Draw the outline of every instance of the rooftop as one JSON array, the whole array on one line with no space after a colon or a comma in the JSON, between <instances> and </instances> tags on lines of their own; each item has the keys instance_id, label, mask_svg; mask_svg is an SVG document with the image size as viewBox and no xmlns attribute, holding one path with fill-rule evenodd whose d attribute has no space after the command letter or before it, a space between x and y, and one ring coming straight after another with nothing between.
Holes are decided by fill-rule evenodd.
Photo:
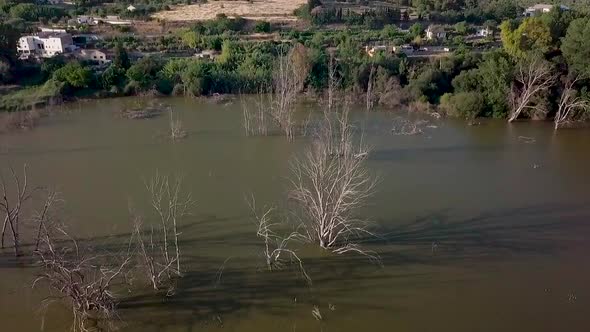
<instances>
[{"instance_id":1,"label":"rooftop","mask_svg":"<svg viewBox=\"0 0 590 332\"><path fill-rule=\"evenodd\" d=\"M43 31L38 33L34 36L36 36L40 38L58 38L63 37L70 36L69 34L64 32L47 31Z\"/></svg>"}]
</instances>

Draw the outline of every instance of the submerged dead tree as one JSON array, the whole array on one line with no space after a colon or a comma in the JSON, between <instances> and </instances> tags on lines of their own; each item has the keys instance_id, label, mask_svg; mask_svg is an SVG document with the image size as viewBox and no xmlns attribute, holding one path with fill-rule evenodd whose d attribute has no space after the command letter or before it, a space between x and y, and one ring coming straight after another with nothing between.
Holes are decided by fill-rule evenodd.
<instances>
[{"instance_id":1,"label":"submerged dead tree","mask_svg":"<svg viewBox=\"0 0 590 332\"><path fill-rule=\"evenodd\" d=\"M145 184L147 190L150 196L150 204L155 212L157 220L155 224L150 226L149 231L144 229L142 217L132 212L134 231L134 239L138 250L140 262L147 277L154 289L159 289L164 285L171 286L171 279L182 276L181 263L181 254L179 244L179 233L178 225L180 221L194 204L190 193L182 193L183 177L176 177L172 179L158 173L153 178Z\"/></svg>"},{"instance_id":2,"label":"submerged dead tree","mask_svg":"<svg viewBox=\"0 0 590 332\"><path fill-rule=\"evenodd\" d=\"M184 128L183 125L182 121L177 117L176 117L172 108L169 108L169 117L170 115L169 124L169 135L171 139L175 141L181 139L186 138L187 134L187 133Z\"/></svg>"},{"instance_id":3,"label":"submerged dead tree","mask_svg":"<svg viewBox=\"0 0 590 332\"><path fill-rule=\"evenodd\" d=\"M568 78L565 84L559 100L558 107L554 120L554 126L555 130L574 120L578 114L590 110L590 101L580 96L578 92L575 89L575 85L584 78L578 75L572 78Z\"/></svg>"},{"instance_id":4,"label":"submerged dead tree","mask_svg":"<svg viewBox=\"0 0 590 332\"><path fill-rule=\"evenodd\" d=\"M40 272L33 283L33 288L45 283L52 294L43 300L43 306L46 308L53 303L59 301L71 306L73 324L72 331L110 330L114 327L113 322L118 317L117 312L118 299L114 289L115 285L127 284L127 276L131 269L131 255L130 251L120 253L120 255L103 255L95 254L95 250L81 248L76 240L67 233L63 227L56 227L45 232L41 238L40 248L36 251Z\"/></svg>"},{"instance_id":5,"label":"submerged dead tree","mask_svg":"<svg viewBox=\"0 0 590 332\"><path fill-rule=\"evenodd\" d=\"M295 263L304 279L311 285L312 280L305 269L302 261L294 249L290 248L289 245L294 242L300 242L306 238L298 231L294 231L285 236L281 236L276 233L275 229L281 226L281 223L273 223L272 218L273 208L266 209L262 214L258 214L254 199L252 199L250 206L256 221L257 229L257 236L263 240L264 244L264 248L262 252L265 262L266 267L269 271L278 270L282 270L286 268L288 263Z\"/></svg>"},{"instance_id":6,"label":"submerged dead tree","mask_svg":"<svg viewBox=\"0 0 590 332\"><path fill-rule=\"evenodd\" d=\"M509 98L509 103L511 108L508 121L513 122L524 112L530 110L539 110L539 107L533 103L534 99L550 88L554 84L556 77L554 73L551 64L542 59L536 57L523 60L518 63L515 75L515 78Z\"/></svg>"},{"instance_id":7,"label":"submerged dead tree","mask_svg":"<svg viewBox=\"0 0 590 332\"><path fill-rule=\"evenodd\" d=\"M32 198L32 194L36 189L30 190L28 182L27 171L26 163L23 167L22 177L18 175L12 167L10 171L14 188L13 193L9 189L3 175L0 173L0 181L2 192L0 192L0 216L3 216L3 222L1 238L1 246L4 250L5 244L6 233L8 229L12 236L14 252L15 256L20 256L21 236L21 228L23 209L24 204Z\"/></svg>"},{"instance_id":8,"label":"submerged dead tree","mask_svg":"<svg viewBox=\"0 0 590 332\"><path fill-rule=\"evenodd\" d=\"M243 124L246 136L264 136L268 135L268 126L269 128L267 110L269 103L267 96L267 92L263 90L259 90L255 104L255 108L253 110L243 98L241 98L241 102L243 115Z\"/></svg>"},{"instance_id":9,"label":"submerged dead tree","mask_svg":"<svg viewBox=\"0 0 590 332\"><path fill-rule=\"evenodd\" d=\"M365 165L369 150L362 142L355 143L353 135L353 129L349 122L347 109L340 113L335 113L335 117L326 118L316 138L302 159L297 159L292 165L293 177L291 181L293 186L290 196L298 205L303 223L308 239L317 243L321 247L336 253L356 252L377 259L377 255L360 247L355 239L363 235L374 235L370 232L368 222L355 216L358 209L362 207L373 192L375 180L369 173Z\"/></svg>"},{"instance_id":10,"label":"submerged dead tree","mask_svg":"<svg viewBox=\"0 0 590 332\"><path fill-rule=\"evenodd\" d=\"M295 104L297 95L303 90L306 78L309 72L310 67L306 49L302 44L297 44L285 55L280 56L275 63L273 71L272 84L272 91L270 105L270 115L279 128L283 131L290 142L294 139L295 116Z\"/></svg>"}]
</instances>

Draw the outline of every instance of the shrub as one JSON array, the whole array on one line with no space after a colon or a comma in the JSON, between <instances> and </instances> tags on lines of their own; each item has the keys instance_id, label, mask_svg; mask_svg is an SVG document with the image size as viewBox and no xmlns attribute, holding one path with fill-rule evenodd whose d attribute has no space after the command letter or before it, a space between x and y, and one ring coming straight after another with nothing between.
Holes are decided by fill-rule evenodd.
<instances>
[{"instance_id":1,"label":"shrub","mask_svg":"<svg viewBox=\"0 0 590 332\"><path fill-rule=\"evenodd\" d=\"M482 113L484 106L483 98L480 93L470 92L458 92L460 93L453 94L447 93L442 96L440 106L448 115L470 120L475 118Z\"/></svg>"}]
</instances>

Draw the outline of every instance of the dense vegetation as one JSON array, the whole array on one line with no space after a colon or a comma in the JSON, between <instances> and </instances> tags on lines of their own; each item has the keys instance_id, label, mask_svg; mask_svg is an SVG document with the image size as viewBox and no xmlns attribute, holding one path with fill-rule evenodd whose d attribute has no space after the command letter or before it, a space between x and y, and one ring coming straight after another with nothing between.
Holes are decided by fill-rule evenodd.
<instances>
[{"instance_id":1,"label":"dense vegetation","mask_svg":"<svg viewBox=\"0 0 590 332\"><path fill-rule=\"evenodd\" d=\"M345 30L324 29L316 25L304 30L279 29L281 41L249 41L241 36L254 32L268 32L277 28L266 22L253 24L241 18L229 18L223 15L214 20L197 23L156 39L147 39L131 34L121 34L104 40L100 46L116 49L112 66L96 70L87 64L68 61L59 57L44 62L42 66L18 64L12 53L19 32L12 25L2 24L0 78L5 82L31 77L30 81L44 83L43 91L52 91L62 97L149 94L200 96L221 93L251 93L268 90L271 85L274 63L294 45L304 45L305 60L310 68L304 90L320 96L327 87L330 63L334 64L339 88L361 96L370 94L376 104L393 107L419 103L426 108L438 107L439 112L470 119L480 116L499 118L513 117L512 111L525 87L524 78L517 75L520 69L531 63L550 67L552 85L535 92L534 96L525 100L516 117L548 118L557 111L559 98L566 91L564 82L575 81L568 93L581 98L588 97L590 69L590 43L586 37L590 32L589 18L577 10L563 11L556 9L547 14L526 18L518 17L522 9L510 1L445 1L427 0L401 1L401 5L412 5L420 17L449 16L450 11L460 12L460 22L447 26L448 36L442 40L427 41L425 37L425 26L416 20L405 32L392 23L408 19L399 10L381 9L360 14L345 13L316 0L311 0L298 12L317 24L334 22L332 14L352 26ZM455 51L447 56L418 58L381 51L369 57L362 47L371 43L424 45L441 43L455 46ZM504 20L499 26L502 48L483 49L474 42L466 43L467 36L474 32L474 21L496 30L498 20ZM218 51L218 55L213 59L191 57L174 57L175 52L182 51L190 53L202 50ZM145 56L132 64L130 51L165 51L158 55ZM494 45L494 37L480 41L483 45ZM83 5L93 7L98 4L90 2ZM13 101L3 106L19 105ZM116 3L122 7L128 3Z\"/></svg>"}]
</instances>

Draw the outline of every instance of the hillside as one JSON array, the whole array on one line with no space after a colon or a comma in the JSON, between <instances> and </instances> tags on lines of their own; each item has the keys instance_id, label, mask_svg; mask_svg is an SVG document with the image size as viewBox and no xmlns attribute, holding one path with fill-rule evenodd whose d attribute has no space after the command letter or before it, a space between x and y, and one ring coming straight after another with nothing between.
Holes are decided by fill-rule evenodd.
<instances>
[{"instance_id":1,"label":"hillside","mask_svg":"<svg viewBox=\"0 0 590 332\"><path fill-rule=\"evenodd\" d=\"M296 19L293 14L294 10L306 2L306 0L267 0L237 1L221 0L219 1L210 1L203 4L185 5L173 7L172 10L159 12L152 16L155 18L171 21L190 21L214 19L217 15L222 13L230 17L239 16L249 19L257 20L278 21L291 21Z\"/></svg>"}]
</instances>

